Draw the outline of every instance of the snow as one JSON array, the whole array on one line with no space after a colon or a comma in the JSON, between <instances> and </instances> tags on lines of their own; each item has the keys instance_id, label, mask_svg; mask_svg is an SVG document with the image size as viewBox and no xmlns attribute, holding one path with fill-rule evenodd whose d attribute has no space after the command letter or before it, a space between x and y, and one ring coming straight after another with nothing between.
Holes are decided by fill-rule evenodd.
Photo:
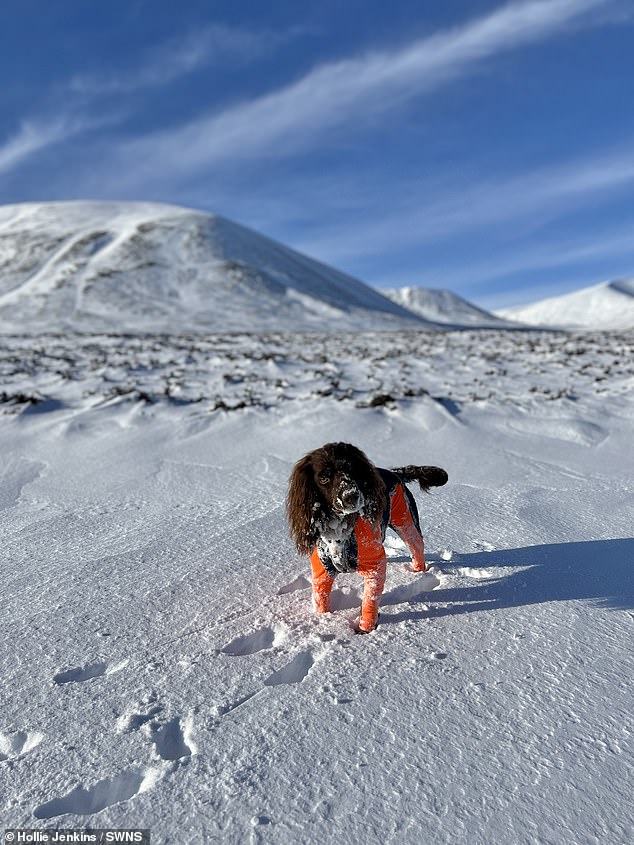
<instances>
[{"instance_id":1,"label":"snow","mask_svg":"<svg viewBox=\"0 0 634 845\"><path fill-rule=\"evenodd\" d=\"M610 282L605 282L560 296L548 298L528 305L498 310L496 314L508 320L515 320L533 325L566 328L581 328L609 330L625 330L634 328L634 279L624 279Z\"/></svg>"},{"instance_id":2,"label":"snow","mask_svg":"<svg viewBox=\"0 0 634 845\"><path fill-rule=\"evenodd\" d=\"M142 203L67 202L63 203L29 203L0 207L0 323L3 332L80 331L122 331L137 332L384 329L427 327L431 324L380 295L376 290L351 277L220 216L168 205Z\"/></svg>"},{"instance_id":3,"label":"snow","mask_svg":"<svg viewBox=\"0 0 634 845\"><path fill-rule=\"evenodd\" d=\"M0 672L0 814L6 827L152 828L152 842L264 843L540 843L631 843L634 834L631 804L634 583L633 507L634 334L482 331L365 333L120 334L103 330L96 334L15 334L2 337L0 427L3 531ZM337 576L332 614L316 617L311 610L308 561L294 553L282 507L291 466L305 451L333 439L354 442L382 467L424 462L446 467L450 483L426 496L415 487L431 572L414 574L399 538L388 536L388 572L379 629L365 637L354 635L363 584L356 574Z\"/></svg>"},{"instance_id":4,"label":"snow","mask_svg":"<svg viewBox=\"0 0 634 845\"><path fill-rule=\"evenodd\" d=\"M407 309L429 321L453 327L490 327L495 328L512 327L512 322L504 319L478 307L449 290L407 286L399 288L381 290L382 294Z\"/></svg>"}]
</instances>

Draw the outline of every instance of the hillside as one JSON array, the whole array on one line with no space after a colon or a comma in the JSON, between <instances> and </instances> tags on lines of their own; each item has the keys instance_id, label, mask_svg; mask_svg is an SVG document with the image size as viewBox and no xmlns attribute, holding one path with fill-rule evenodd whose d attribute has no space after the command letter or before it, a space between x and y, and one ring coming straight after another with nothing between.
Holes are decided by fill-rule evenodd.
<instances>
[{"instance_id":1,"label":"hillside","mask_svg":"<svg viewBox=\"0 0 634 845\"><path fill-rule=\"evenodd\" d=\"M502 309L495 312L500 317L540 326L568 328L608 329L619 330L634 328L634 277L610 282L606 282L563 295L544 299L528 305Z\"/></svg>"},{"instance_id":2,"label":"hillside","mask_svg":"<svg viewBox=\"0 0 634 845\"><path fill-rule=\"evenodd\" d=\"M445 325L450 326L506 328L510 322L478 307L449 290L407 286L400 288L382 290L383 295L412 312L428 320Z\"/></svg>"},{"instance_id":3,"label":"hillside","mask_svg":"<svg viewBox=\"0 0 634 845\"><path fill-rule=\"evenodd\" d=\"M0 324L2 331L78 330L83 331L219 331L389 329L429 325L359 281L220 216L164 205L137 203L73 202L17 205L0 207Z\"/></svg>"}]
</instances>

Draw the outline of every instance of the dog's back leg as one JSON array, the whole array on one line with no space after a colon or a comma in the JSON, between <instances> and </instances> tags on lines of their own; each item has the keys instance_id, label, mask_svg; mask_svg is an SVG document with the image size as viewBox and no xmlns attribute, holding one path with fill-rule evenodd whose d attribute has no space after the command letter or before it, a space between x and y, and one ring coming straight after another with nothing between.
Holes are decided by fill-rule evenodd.
<instances>
[{"instance_id":1,"label":"dog's back leg","mask_svg":"<svg viewBox=\"0 0 634 845\"><path fill-rule=\"evenodd\" d=\"M390 500L390 510L389 525L407 546L412 557L412 567L415 571L426 572L426 566L424 548L424 539L420 530L420 526L416 504L413 495L404 485L398 484L391 493Z\"/></svg>"}]
</instances>

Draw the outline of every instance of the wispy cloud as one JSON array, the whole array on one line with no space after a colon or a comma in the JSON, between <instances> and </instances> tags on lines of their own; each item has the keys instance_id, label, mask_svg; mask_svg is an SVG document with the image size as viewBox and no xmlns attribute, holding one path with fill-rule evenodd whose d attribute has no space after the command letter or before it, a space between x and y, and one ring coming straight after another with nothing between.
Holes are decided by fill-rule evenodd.
<instances>
[{"instance_id":1,"label":"wispy cloud","mask_svg":"<svg viewBox=\"0 0 634 845\"><path fill-rule=\"evenodd\" d=\"M22 165L38 153L57 145L61 145L83 134L121 122L123 116L120 111L104 112L98 115L80 115L69 108L58 115L23 120L16 131L0 145L0 174L8 174Z\"/></svg>"},{"instance_id":2,"label":"wispy cloud","mask_svg":"<svg viewBox=\"0 0 634 845\"><path fill-rule=\"evenodd\" d=\"M223 65L232 65L250 62L272 51L281 43L294 36L295 31L279 32L259 32L217 24L212 24L162 44L147 52L138 63L113 73L101 74L77 74L70 81L68 89L73 93L90 97L96 97L129 93L134 91L162 87L205 67Z\"/></svg>"},{"instance_id":3,"label":"wispy cloud","mask_svg":"<svg viewBox=\"0 0 634 845\"><path fill-rule=\"evenodd\" d=\"M145 89L162 87L201 68L213 65L248 62L271 52L284 42L297 36L301 31L293 28L276 32L264 31L251 31L212 23L200 30L164 43L149 51L140 62L118 73L100 74L76 74L68 82L51 93L51 98L61 103L59 116L39 116L23 120L12 135L0 145L0 173L7 173L38 153L52 146L60 144L84 132L105 126L123 122L125 112L119 103L104 112L104 99L113 96L123 95Z\"/></svg>"},{"instance_id":4,"label":"wispy cloud","mask_svg":"<svg viewBox=\"0 0 634 845\"><path fill-rule=\"evenodd\" d=\"M19 129L0 146L0 173L7 172L16 167L35 153L45 148L66 140L81 131L83 124L60 118L47 122L33 121L25 121L20 125Z\"/></svg>"},{"instance_id":5,"label":"wispy cloud","mask_svg":"<svg viewBox=\"0 0 634 845\"><path fill-rule=\"evenodd\" d=\"M630 271L634 260L634 222L616 231L585 236L582 244L579 237L575 240L566 239L553 243L544 244L539 247L503 256L501 260L471 265L468 273L463 273L465 282L475 283L509 277L526 271L555 269L563 267L587 266L593 262L603 262L608 258L629 258Z\"/></svg>"},{"instance_id":6,"label":"wispy cloud","mask_svg":"<svg viewBox=\"0 0 634 845\"><path fill-rule=\"evenodd\" d=\"M73 191L107 197L116 188L117 196L176 195L185 183L208 176L212 181L215 172L227 173L227 164L279 158L320 146L328 133L355 132L386 112L471 72L477 66L502 54L546 39L581 25L611 5L611 0L516 0L465 24L394 48L323 64L296 81L258 97L165 131L155 131L131 139L103 138L97 147L100 156L81 172L73 171ZM102 99L110 94L163 85L223 55L241 55L263 48L271 33L256 34L214 25L196 34L169 43L144 56L137 65L112 76L76 77L72 83L85 115L101 113ZM0 170L6 171L32 155L81 131L82 121L27 122L0 150ZM460 218L466 216L464 197L447 198L423 209L400 207L410 223L413 211L420 221L433 222L437 231L463 225ZM486 185L471 189L485 219L498 213L493 200L486 202ZM324 234L330 246L310 250L333 260L347 247ZM544 183L541 201L533 184L527 193L517 184L525 204L544 202L549 189ZM387 232L381 220L376 220L378 238L370 240L378 245ZM411 224L396 233L405 243ZM511 195L516 186L509 185L506 192ZM355 241L348 234L346 245Z\"/></svg>"},{"instance_id":7,"label":"wispy cloud","mask_svg":"<svg viewBox=\"0 0 634 845\"><path fill-rule=\"evenodd\" d=\"M437 198L421 202L420 197L431 192L416 185L405 185L392 191L399 199L385 212L378 196L366 205L381 211L372 218L365 217L355 225L349 221L343 233L339 224L326 228L300 243L294 244L298 249L336 263L419 245L457 236L465 232L512 222L525 221L524 229L544 226L547 221L582 208L592 208L606 199L634 187L634 153L630 144L626 149L611 150L595 156L533 169L518 176L492 178L486 181L475 180L469 185L464 178L460 187L435 185Z\"/></svg>"},{"instance_id":8,"label":"wispy cloud","mask_svg":"<svg viewBox=\"0 0 634 845\"><path fill-rule=\"evenodd\" d=\"M631 273L634 265L634 220L616 230L561 238L542 243L537 247L501 251L489 260L469 261L452 266L435 265L427 268L416 278L409 277L399 278L393 274L372 280L377 287L402 286L416 284L453 288L460 287L464 290L479 290L485 282L487 289L492 281L503 279L507 281L530 273L531 281L521 283L527 287L513 286L512 299L531 299L524 292L534 288L533 270L540 276L542 272L567 268L578 271L582 267L585 274L596 264L602 267L612 266L615 261L623 268L620 272ZM589 278L596 280L596 273Z\"/></svg>"},{"instance_id":9,"label":"wispy cloud","mask_svg":"<svg viewBox=\"0 0 634 845\"><path fill-rule=\"evenodd\" d=\"M139 184L159 173L176 178L231 159L278 157L322 142L325 133L334 129L356 127L364 120L371 120L393 108L468 73L478 64L497 55L546 39L577 25L586 14L606 5L610 0L524 0L510 3L465 25L418 40L399 49L377 52L319 66L296 82L218 113L202 117L180 127L143 136L121 147L119 151L121 162Z\"/></svg>"}]
</instances>

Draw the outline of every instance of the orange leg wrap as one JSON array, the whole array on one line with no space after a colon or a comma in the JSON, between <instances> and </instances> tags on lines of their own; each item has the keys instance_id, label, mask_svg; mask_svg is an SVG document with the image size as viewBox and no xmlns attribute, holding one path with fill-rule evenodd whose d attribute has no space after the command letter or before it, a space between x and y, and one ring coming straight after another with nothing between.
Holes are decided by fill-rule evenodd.
<instances>
[{"instance_id":1,"label":"orange leg wrap","mask_svg":"<svg viewBox=\"0 0 634 845\"><path fill-rule=\"evenodd\" d=\"M412 567L415 571L426 572L426 565L424 551L424 539L414 523L401 485L397 485L391 497L391 505L390 522L403 542L407 545L412 557Z\"/></svg>"},{"instance_id":2,"label":"orange leg wrap","mask_svg":"<svg viewBox=\"0 0 634 845\"><path fill-rule=\"evenodd\" d=\"M364 579L364 590L359 628L362 633L367 633L375 629L378 623L378 609L386 578L386 557L379 530L364 520L359 520L355 529L359 551L359 563L358 570Z\"/></svg>"},{"instance_id":3,"label":"orange leg wrap","mask_svg":"<svg viewBox=\"0 0 634 845\"><path fill-rule=\"evenodd\" d=\"M312 588L313 604L314 608L317 613L325 613L330 612L330 603L331 591L334 579L330 577L324 568L319 557L316 547L311 556L310 560L312 571Z\"/></svg>"}]
</instances>

